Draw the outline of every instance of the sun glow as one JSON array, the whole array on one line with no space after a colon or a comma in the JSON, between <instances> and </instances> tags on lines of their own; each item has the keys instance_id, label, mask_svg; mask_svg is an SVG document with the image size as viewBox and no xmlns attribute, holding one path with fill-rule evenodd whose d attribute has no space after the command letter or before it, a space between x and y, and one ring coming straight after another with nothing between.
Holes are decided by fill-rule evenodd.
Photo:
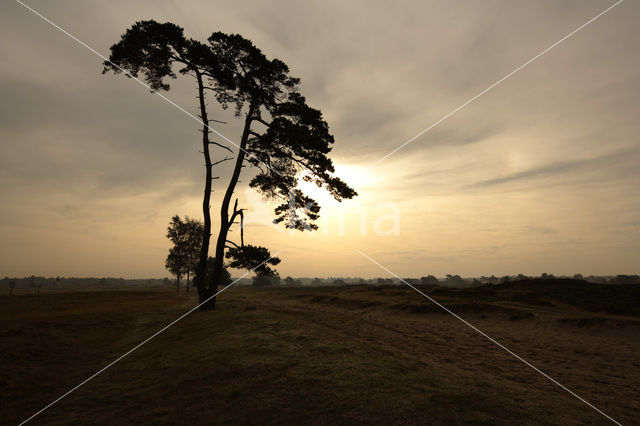
<instances>
[{"instance_id":1,"label":"sun glow","mask_svg":"<svg viewBox=\"0 0 640 426\"><path fill-rule=\"evenodd\" d=\"M349 165L344 165L336 164L334 176L338 177L360 194L365 190L365 187L370 186L375 177L369 173L365 167ZM321 207L325 208L334 207L339 204L328 191L311 182L301 181L298 183L298 188L302 190L304 194L308 195L319 203Z\"/></svg>"}]
</instances>

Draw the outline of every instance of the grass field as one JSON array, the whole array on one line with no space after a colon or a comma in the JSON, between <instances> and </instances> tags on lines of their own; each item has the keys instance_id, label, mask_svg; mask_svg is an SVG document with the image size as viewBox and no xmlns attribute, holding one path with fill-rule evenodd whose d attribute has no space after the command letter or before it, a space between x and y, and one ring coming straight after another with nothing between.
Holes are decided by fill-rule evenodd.
<instances>
[{"instance_id":1,"label":"grass field","mask_svg":"<svg viewBox=\"0 0 640 426\"><path fill-rule=\"evenodd\" d=\"M32 424L298 424L356 423L433 424L611 424L608 420L405 286L336 288L231 288L220 296L216 312L193 313L34 419ZM433 297L623 424L640 423L640 325L638 291L634 288L590 286L568 281L552 283L531 282L472 289L427 289ZM160 289L73 291L0 297L0 385L2 396L0 419L3 425L19 423L195 305L195 295Z\"/></svg>"}]
</instances>

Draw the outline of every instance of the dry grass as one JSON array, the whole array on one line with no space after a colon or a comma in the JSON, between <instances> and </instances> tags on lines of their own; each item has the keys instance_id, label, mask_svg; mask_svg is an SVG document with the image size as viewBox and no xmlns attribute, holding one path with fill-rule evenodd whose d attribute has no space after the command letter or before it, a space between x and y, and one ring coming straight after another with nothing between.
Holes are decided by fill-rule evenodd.
<instances>
[{"instance_id":1,"label":"dry grass","mask_svg":"<svg viewBox=\"0 0 640 426\"><path fill-rule=\"evenodd\" d=\"M483 339L450 316L441 313L410 289L395 287L348 287L344 288L232 289L221 295L216 312L194 313L36 418L35 424L124 424L137 423L168 424L290 423L511 424L608 424L603 417ZM128 291L124 290L0 297L1 422L12 425L24 419L193 306L196 300L171 291ZM511 287L493 292L430 290L440 301L626 425L640 419L640 363L636 360L640 349L638 317L589 312L547 292L523 298L530 292Z\"/></svg>"}]
</instances>

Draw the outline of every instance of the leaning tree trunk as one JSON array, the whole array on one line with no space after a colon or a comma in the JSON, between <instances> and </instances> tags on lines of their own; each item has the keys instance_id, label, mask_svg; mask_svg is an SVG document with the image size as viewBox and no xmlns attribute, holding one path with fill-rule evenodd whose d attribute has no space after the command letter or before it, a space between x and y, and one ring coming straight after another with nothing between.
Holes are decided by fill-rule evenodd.
<instances>
[{"instance_id":1,"label":"leaning tree trunk","mask_svg":"<svg viewBox=\"0 0 640 426\"><path fill-rule=\"evenodd\" d=\"M224 263L224 255L228 232L232 224L229 220L229 208L232 197L240 175L246 150L247 141L249 136L253 113L254 113L254 107L250 105L245 121L244 128L240 143L239 151L236 160L232 176L224 196L220 211L220 220L221 220L219 233L217 239L213 270L208 283L213 295L216 293L219 285ZM211 303L211 309L215 308L215 297L213 297Z\"/></svg>"},{"instance_id":2,"label":"leaning tree trunk","mask_svg":"<svg viewBox=\"0 0 640 426\"><path fill-rule=\"evenodd\" d=\"M190 271L187 271L186 289L187 294L189 292L190 276Z\"/></svg>"},{"instance_id":3,"label":"leaning tree trunk","mask_svg":"<svg viewBox=\"0 0 640 426\"><path fill-rule=\"evenodd\" d=\"M198 96L200 107L200 115L203 124L202 135L203 153L205 161L205 165L206 177L202 207L204 220L204 225L202 243L198 262L194 279L194 283L198 290L200 310L214 309L215 301L211 296L214 294L207 285L206 280L206 270L211 230L210 205L210 201L212 185L212 164L209 149L209 122L206 109L203 79L199 71L195 71L198 84Z\"/></svg>"}]
</instances>

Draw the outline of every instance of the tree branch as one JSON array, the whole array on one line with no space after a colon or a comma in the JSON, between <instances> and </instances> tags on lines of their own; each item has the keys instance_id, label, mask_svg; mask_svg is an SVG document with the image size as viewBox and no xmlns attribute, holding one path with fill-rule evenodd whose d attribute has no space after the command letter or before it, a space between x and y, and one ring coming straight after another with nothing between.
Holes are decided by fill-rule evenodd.
<instances>
[{"instance_id":1,"label":"tree branch","mask_svg":"<svg viewBox=\"0 0 640 426\"><path fill-rule=\"evenodd\" d=\"M240 246L234 242L230 240L226 240L226 243L230 243L231 244L236 248L240 248Z\"/></svg>"},{"instance_id":2,"label":"tree branch","mask_svg":"<svg viewBox=\"0 0 640 426\"><path fill-rule=\"evenodd\" d=\"M235 217L240 216L241 218L241 234L243 231L242 232L243 220L243 210L246 210L244 209L239 209L237 208L238 204L238 199L236 198L233 209L233 211L229 220L228 227L228 231L235 222Z\"/></svg>"},{"instance_id":3,"label":"tree branch","mask_svg":"<svg viewBox=\"0 0 640 426\"><path fill-rule=\"evenodd\" d=\"M214 162L210 165L213 166L214 166L221 163L225 161L233 160L233 157L226 157L222 159Z\"/></svg>"},{"instance_id":4,"label":"tree branch","mask_svg":"<svg viewBox=\"0 0 640 426\"><path fill-rule=\"evenodd\" d=\"M262 124L268 127L270 127L270 123L269 123L260 117L254 117L253 120L257 121Z\"/></svg>"},{"instance_id":5,"label":"tree branch","mask_svg":"<svg viewBox=\"0 0 640 426\"><path fill-rule=\"evenodd\" d=\"M259 159L255 155L250 153L252 152L251 151L247 151L251 154L250 158L244 158L243 160L249 164L251 166L257 167L262 172L260 173L265 173L265 169L262 167L261 163L265 163ZM257 161L257 164L252 163L250 160L253 160Z\"/></svg>"},{"instance_id":6,"label":"tree branch","mask_svg":"<svg viewBox=\"0 0 640 426\"><path fill-rule=\"evenodd\" d=\"M243 210L240 210L240 216L241 220L240 224L241 234L241 246L244 247L244 217Z\"/></svg>"},{"instance_id":7,"label":"tree branch","mask_svg":"<svg viewBox=\"0 0 640 426\"><path fill-rule=\"evenodd\" d=\"M210 140L209 144L216 145L227 150L232 153L233 153L232 149L227 146L217 142L211 141ZM208 124L207 127L209 127Z\"/></svg>"}]
</instances>

